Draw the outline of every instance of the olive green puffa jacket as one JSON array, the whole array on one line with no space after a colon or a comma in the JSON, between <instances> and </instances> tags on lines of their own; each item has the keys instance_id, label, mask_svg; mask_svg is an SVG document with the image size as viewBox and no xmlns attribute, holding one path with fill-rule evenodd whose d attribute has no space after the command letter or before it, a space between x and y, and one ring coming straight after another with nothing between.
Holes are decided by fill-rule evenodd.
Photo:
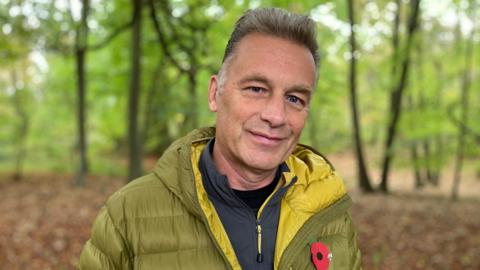
<instances>
[{"instance_id":1,"label":"olive green puffa jacket","mask_svg":"<svg viewBox=\"0 0 480 270\"><path fill-rule=\"evenodd\" d=\"M215 132L212 127L194 131L173 143L158 161L154 172L133 181L112 195L101 210L92 227L91 238L85 245L80 258L80 269L237 269L241 269L225 230L203 187L198 162L202 151ZM329 270L360 269L360 253L357 242L357 237L348 211L351 201L341 180L326 161L313 150L300 144L286 161L291 172L283 172L281 185L287 185L297 176L297 181L292 185L282 199L274 258L274 269L316 269L312 260L312 246L320 244L328 249L328 256L313 258L317 261L329 258Z\"/></svg>"}]
</instances>

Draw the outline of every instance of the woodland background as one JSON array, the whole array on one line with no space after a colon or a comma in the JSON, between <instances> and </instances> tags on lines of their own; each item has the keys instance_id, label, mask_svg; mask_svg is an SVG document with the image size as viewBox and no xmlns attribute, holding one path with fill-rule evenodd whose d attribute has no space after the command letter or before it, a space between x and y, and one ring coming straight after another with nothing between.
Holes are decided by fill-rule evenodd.
<instances>
[{"instance_id":1,"label":"woodland background","mask_svg":"<svg viewBox=\"0 0 480 270\"><path fill-rule=\"evenodd\" d=\"M215 116L207 108L207 88L209 76L218 71L226 43L235 21L247 9L262 6L274 6L309 15L316 21L321 55L320 77L302 142L312 145L326 155L344 178L355 202L352 212L358 228L365 269L480 269L480 120L480 76L478 67L480 62L479 0L385 0L305 1L127 0L0 0L0 269L74 269L96 213L111 193L132 179L152 169L156 160L172 141L195 127L213 125Z\"/></svg>"}]
</instances>

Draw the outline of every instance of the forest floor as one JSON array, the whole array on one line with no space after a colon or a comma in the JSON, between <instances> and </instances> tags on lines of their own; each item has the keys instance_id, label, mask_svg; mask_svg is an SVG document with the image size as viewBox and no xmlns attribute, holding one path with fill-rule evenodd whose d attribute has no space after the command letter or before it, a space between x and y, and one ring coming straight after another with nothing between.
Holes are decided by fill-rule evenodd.
<instances>
[{"instance_id":1,"label":"forest floor","mask_svg":"<svg viewBox=\"0 0 480 270\"><path fill-rule=\"evenodd\" d=\"M480 268L480 181L473 177L465 177L463 185L468 186L467 190L461 189L461 200L454 202L448 199L448 190L441 187L432 190L412 191L410 183L405 179L403 190L396 181L402 179L402 172L397 172L392 175L392 195L363 195L354 188L353 177L353 164L340 155L331 158L338 170L343 173L355 203L352 212L359 234L359 241L363 256L364 269L469 269L476 270ZM14 182L8 174L0 175L0 269L75 269L83 245L89 236L92 223L98 211L110 194L124 184L123 179L98 176L89 177L85 188L76 188L72 186L72 176L47 173L27 174L21 182Z\"/></svg>"}]
</instances>

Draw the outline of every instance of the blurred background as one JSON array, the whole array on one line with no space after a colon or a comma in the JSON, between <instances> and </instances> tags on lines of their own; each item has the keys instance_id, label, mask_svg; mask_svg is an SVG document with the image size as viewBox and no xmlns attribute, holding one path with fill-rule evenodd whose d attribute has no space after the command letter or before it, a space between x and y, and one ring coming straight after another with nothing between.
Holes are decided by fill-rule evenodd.
<instances>
[{"instance_id":1,"label":"blurred background","mask_svg":"<svg viewBox=\"0 0 480 270\"><path fill-rule=\"evenodd\" d=\"M328 157L344 180L355 202L352 212L358 228L365 269L480 269L480 120L480 88L479 72L480 56L479 5L477 0L382 0L306 1L128 0L0 0L0 269L75 269L82 246L88 238L95 215L111 193L132 179L152 170L156 160L171 142L196 127L214 124L215 115L207 108L207 88L210 75L218 71L226 43L234 23L246 9L264 6L275 6L308 15L316 22L321 55L320 78L311 105L309 120L302 136L302 142L313 146Z\"/></svg>"}]
</instances>

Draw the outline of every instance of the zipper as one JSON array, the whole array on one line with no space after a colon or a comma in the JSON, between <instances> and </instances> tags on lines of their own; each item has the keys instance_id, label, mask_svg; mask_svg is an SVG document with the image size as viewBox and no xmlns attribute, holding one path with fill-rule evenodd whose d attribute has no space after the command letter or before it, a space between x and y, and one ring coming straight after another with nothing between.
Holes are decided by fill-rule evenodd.
<instances>
[{"instance_id":1,"label":"zipper","mask_svg":"<svg viewBox=\"0 0 480 270\"><path fill-rule=\"evenodd\" d=\"M262 229L259 220L257 220L257 224L256 228L257 234L257 263L261 263L263 262L262 247L262 243L261 245L262 239Z\"/></svg>"},{"instance_id":2,"label":"zipper","mask_svg":"<svg viewBox=\"0 0 480 270\"><path fill-rule=\"evenodd\" d=\"M263 261L262 246L262 229L260 220L263 213L263 211L265 207L268 203L273 195L278 191L278 190L277 186L274 191L269 195L262 205L258 211L257 215L255 217L255 213L253 213L256 224L257 244L257 255L256 259L257 263L262 263Z\"/></svg>"},{"instance_id":3,"label":"zipper","mask_svg":"<svg viewBox=\"0 0 480 270\"><path fill-rule=\"evenodd\" d=\"M197 203L198 201L198 206L202 222L206 225L206 229L216 248L223 258L229 267L229 269L235 268L227 257L215 236L208 222L206 215L202 206L200 203L197 185L197 181L202 181L202 179L199 180L195 178L194 170L190 173L194 183L194 194ZM256 260L258 264L263 262L262 245L262 228L260 222L260 218L264 208L268 203L273 196L282 188L281 178L274 190L267 198L262 205L258 211L257 215L253 214L254 219L256 224L257 244L257 256ZM190 157L189 161L192 168L193 168L192 155L191 147L186 151ZM203 138L192 142L192 145L197 142L203 141ZM249 206L242 202L247 209ZM206 189L202 191L206 193ZM291 179L295 181L295 178ZM239 263L238 261L235 262Z\"/></svg>"},{"instance_id":4,"label":"zipper","mask_svg":"<svg viewBox=\"0 0 480 270\"><path fill-rule=\"evenodd\" d=\"M262 229L260 220L263 213L263 211L266 206L270 201L273 196L279 191L282 186L281 182L281 178L274 190L266 199L263 203L258 211L257 215L253 214L256 222L257 245L257 255L256 259L257 263L262 263L263 261L262 246ZM291 180L295 180L295 177L294 179ZM247 205L244 206L248 207Z\"/></svg>"}]
</instances>

